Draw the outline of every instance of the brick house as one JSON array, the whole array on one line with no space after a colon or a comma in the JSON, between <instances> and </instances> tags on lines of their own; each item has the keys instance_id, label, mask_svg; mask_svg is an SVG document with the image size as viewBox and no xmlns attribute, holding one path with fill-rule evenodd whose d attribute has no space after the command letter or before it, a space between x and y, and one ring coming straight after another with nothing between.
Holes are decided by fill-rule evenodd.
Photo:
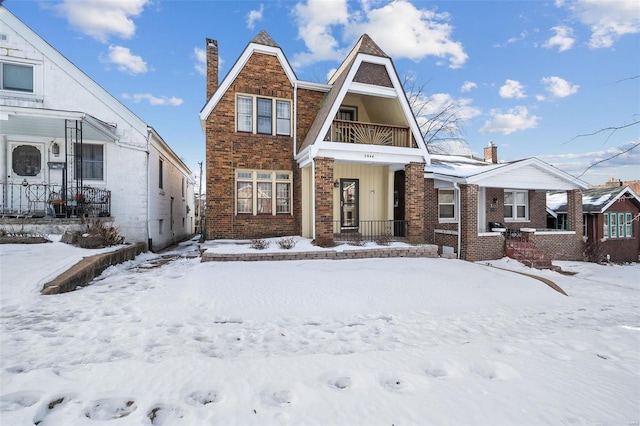
<instances>
[{"instance_id":1,"label":"brick house","mask_svg":"<svg viewBox=\"0 0 640 426\"><path fill-rule=\"evenodd\" d=\"M458 166L460 158L430 155L391 59L365 33L326 84L298 80L280 47L263 30L249 43L224 79L218 85L218 46L215 40L207 39L207 103L200 113L201 124L206 136L207 239L240 239L290 235L301 235L315 240L318 245L332 245L334 241L354 238L375 239L382 236L406 239L411 242L428 242L451 248L462 258L476 260L503 257L505 233L485 228L488 221L507 222L513 227L546 227L544 190L569 190L579 209L579 189L585 186L570 176L537 159L511 163L497 163L497 152L487 161L466 159L469 163ZM580 233L569 238L568 245L581 244L582 223L574 225ZM513 217L504 219L507 203ZM517 216L523 204L526 215ZM516 202L523 194L524 204Z\"/></svg>"},{"instance_id":2,"label":"brick house","mask_svg":"<svg viewBox=\"0 0 640 426\"><path fill-rule=\"evenodd\" d=\"M587 254L593 261L636 262L640 259L640 227L638 223L640 216L640 196L629 187L599 187L583 190L584 235L587 243ZM547 211L549 215L549 226L564 230L567 226L567 206L566 193L547 193Z\"/></svg>"}]
</instances>

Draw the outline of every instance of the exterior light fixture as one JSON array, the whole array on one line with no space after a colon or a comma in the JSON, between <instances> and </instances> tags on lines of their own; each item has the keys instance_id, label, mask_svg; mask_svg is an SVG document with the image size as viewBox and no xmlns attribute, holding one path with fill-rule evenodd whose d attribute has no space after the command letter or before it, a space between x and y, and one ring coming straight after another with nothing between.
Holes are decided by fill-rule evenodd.
<instances>
[{"instance_id":1,"label":"exterior light fixture","mask_svg":"<svg viewBox=\"0 0 640 426\"><path fill-rule=\"evenodd\" d=\"M340 184L341 183L337 180L335 181L334 182L334 186L335 188L339 188Z\"/></svg>"},{"instance_id":2,"label":"exterior light fixture","mask_svg":"<svg viewBox=\"0 0 640 426\"><path fill-rule=\"evenodd\" d=\"M58 156L60 153L60 147L58 143L57 142L53 142L51 146L51 151L53 155Z\"/></svg>"}]
</instances>

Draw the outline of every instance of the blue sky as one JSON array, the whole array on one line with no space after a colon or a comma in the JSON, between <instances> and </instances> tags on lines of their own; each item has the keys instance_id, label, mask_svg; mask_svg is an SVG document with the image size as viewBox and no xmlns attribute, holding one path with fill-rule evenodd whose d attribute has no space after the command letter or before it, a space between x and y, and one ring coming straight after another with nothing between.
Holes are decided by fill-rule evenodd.
<instances>
[{"instance_id":1,"label":"blue sky","mask_svg":"<svg viewBox=\"0 0 640 426\"><path fill-rule=\"evenodd\" d=\"M491 139L498 147L500 160L513 160L535 156L577 176L594 163L633 147L630 151L589 169L581 178L594 185L612 177L630 180L640 179L640 124L630 125L640 120L640 3L634 0L479 1L337 0L269 1L165 1L161 0L39 1L7 0L2 4L76 65L160 133L196 175L199 161L205 161L205 144L197 114L206 102L204 66L205 38L219 40L221 80L249 42L260 30L266 30L285 52L299 79L326 83L327 75L336 68L362 33L368 33L393 60L401 78L411 74L424 89L432 108L452 100L461 106L465 117L464 138L477 156ZM603 128L629 126L613 131L597 132Z\"/></svg>"}]
</instances>

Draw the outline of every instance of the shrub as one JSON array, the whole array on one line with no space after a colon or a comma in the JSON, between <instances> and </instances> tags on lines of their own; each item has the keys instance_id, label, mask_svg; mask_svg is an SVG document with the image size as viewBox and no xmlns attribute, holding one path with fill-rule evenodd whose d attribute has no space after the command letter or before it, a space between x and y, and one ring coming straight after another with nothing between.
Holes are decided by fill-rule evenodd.
<instances>
[{"instance_id":1,"label":"shrub","mask_svg":"<svg viewBox=\"0 0 640 426\"><path fill-rule=\"evenodd\" d=\"M390 245L391 239L391 234L389 233L384 233L376 238L375 241L378 245L385 246L386 246Z\"/></svg>"},{"instance_id":2,"label":"shrub","mask_svg":"<svg viewBox=\"0 0 640 426\"><path fill-rule=\"evenodd\" d=\"M294 248L296 244L296 240L292 237L287 237L289 238L283 238L277 241L278 246L282 249L288 250Z\"/></svg>"},{"instance_id":3,"label":"shrub","mask_svg":"<svg viewBox=\"0 0 640 426\"><path fill-rule=\"evenodd\" d=\"M86 233L92 236L102 237L106 246L118 245L124 243L124 237L119 235L119 229L111 224L111 222L106 222L101 220L93 219L89 219L86 224Z\"/></svg>"},{"instance_id":4,"label":"shrub","mask_svg":"<svg viewBox=\"0 0 640 426\"><path fill-rule=\"evenodd\" d=\"M353 233L352 237L348 242L349 245L358 246L363 246L365 245L365 241L363 240L362 235L358 232L354 232L356 233Z\"/></svg>"},{"instance_id":5,"label":"shrub","mask_svg":"<svg viewBox=\"0 0 640 426\"><path fill-rule=\"evenodd\" d=\"M264 239L252 239L251 242L250 247L254 249L261 250L263 250L269 247L270 243L270 242Z\"/></svg>"}]
</instances>

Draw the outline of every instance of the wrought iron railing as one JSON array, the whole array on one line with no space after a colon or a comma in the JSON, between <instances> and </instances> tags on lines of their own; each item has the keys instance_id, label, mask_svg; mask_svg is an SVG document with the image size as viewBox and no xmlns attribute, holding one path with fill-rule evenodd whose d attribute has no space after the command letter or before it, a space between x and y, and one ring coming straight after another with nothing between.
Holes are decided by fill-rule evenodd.
<instances>
[{"instance_id":1,"label":"wrought iron railing","mask_svg":"<svg viewBox=\"0 0 640 426\"><path fill-rule=\"evenodd\" d=\"M385 242L397 240L404 240L407 233L407 222L404 220L362 220L349 224L353 226L346 226L340 221L333 221L334 241L351 242L376 241L381 242Z\"/></svg>"},{"instance_id":2,"label":"wrought iron railing","mask_svg":"<svg viewBox=\"0 0 640 426\"><path fill-rule=\"evenodd\" d=\"M5 217L57 217L61 218L78 217L108 217L111 213L111 192L108 190L86 186L79 188L64 187L59 184L32 184L26 182L22 183L0 183L2 195L0 202L0 216Z\"/></svg>"},{"instance_id":3,"label":"wrought iron railing","mask_svg":"<svg viewBox=\"0 0 640 426\"><path fill-rule=\"evenodd\" d=\"M406 127L368 123L340 120L334 120L325 140L336 142L379 145L410 148L415 146L410 129Z\"/></svg>"}]
</instances>

